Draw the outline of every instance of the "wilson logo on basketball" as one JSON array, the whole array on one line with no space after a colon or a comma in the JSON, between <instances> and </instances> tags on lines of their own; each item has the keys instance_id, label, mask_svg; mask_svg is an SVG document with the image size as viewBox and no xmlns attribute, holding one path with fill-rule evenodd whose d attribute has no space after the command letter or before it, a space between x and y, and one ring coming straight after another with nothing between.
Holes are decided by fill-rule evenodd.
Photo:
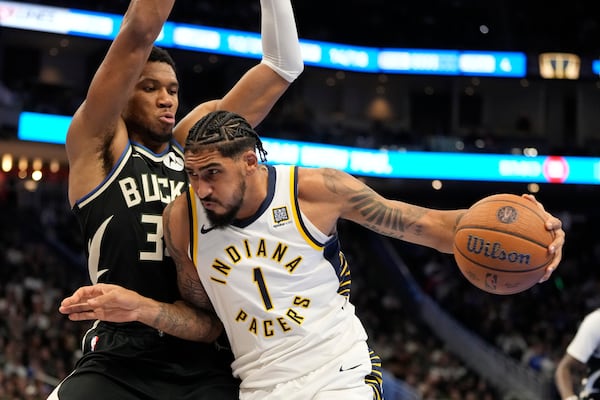
<instances>
[{"instance_id":1,"label":"wilson logo on basketball","mask_svg":"<svg viewBox=\"0 0 600 400\"><path fill-rule=\"evenodd\" d=\"M481 254L488 258L503 261L507 261L511 263L526 265L529 265L531 256L530 254L515 252L517 251L509 251L503 248L501 242L491 242L479 237L470 234L468 237L466 250L470 253L479 255Z\"/></svg>"}]
</instances>

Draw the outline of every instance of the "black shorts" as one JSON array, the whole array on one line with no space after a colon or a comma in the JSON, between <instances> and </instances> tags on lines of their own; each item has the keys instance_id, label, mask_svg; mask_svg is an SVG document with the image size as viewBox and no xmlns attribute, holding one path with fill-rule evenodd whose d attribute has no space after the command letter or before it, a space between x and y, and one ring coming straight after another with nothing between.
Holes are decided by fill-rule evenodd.
<instances>
[{"instance_id":1,"label":"black shorts","mask_svg":"<svg viewBox=\"0 0 600 400\"><path fill-rule=\"evenodd\" d=\"M100 323L99 326L89 331L84 338L84 354L77 364L73 373L66 378L49 398L65 400L136 399L177 400L239 399L239 380L233 378L230 365L234 357L228 347L186 341L167 335L163 335L153 329L135 324L119 325Z\"/></svg>"}]
</instances>

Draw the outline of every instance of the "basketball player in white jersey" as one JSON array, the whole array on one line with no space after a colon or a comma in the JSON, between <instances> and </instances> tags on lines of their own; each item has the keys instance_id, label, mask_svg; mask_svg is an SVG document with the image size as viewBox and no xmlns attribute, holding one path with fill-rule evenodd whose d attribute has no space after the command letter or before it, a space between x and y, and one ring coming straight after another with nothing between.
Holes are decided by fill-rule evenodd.
<instances>
[{"instance_id":1,"label":"basketball player in white jersey","mask_svg":"<svg viewBox=\"0 0 600 400\"><path fill-rule=\"evenodd\" d=\"M165 211L164 220L167 245L180 270L180 287L188 288L187 297L204 288L230 339L235 359L232 365L234 374L242 379L241 399L357 399L378 398L380 379L378 360L368 349L365 330L356 316L345 287L348 283L348 268L336 236L336 225L339 218L349 219L382 234L435 248L449 254L452 250L454 227L464 210L436 211L382 198L359 180L337 170L300 168L292 166L265 166L258 161L265 155L260 140L246 120L233 113L218 111L205 116L190 130L185 147L185 166L191 185L187 195L175 200ZM556 255L544 278L559 264L564 236L560 221L548 214L548 229L555 230L556 239L548 250ZM194 281L196 270L202 282Z\"/></svg>"},{"instance_id":2,"label":"basketball player in white jersey","mask_svg":"<svg viewBox=\"0 0 600 400\"><path fill-rule=\"evenodd\" d=\"M349 269L335 233L339 218L350 220L384 235L434 248L445 253L451 253L455 226L465 210L438 211L384 198L359 180L341 171L330 169L262 165L266 154L257 134L243 117L227 111L216 111L206 115L192 127L185 144L185 168L191 184L185 196L178 196L163 213L165 242L177 266L179 287L183 298L195 304L206 304L209 299L229 338L235 359L232 365L234 376L241 378L240 400L382 399L380 359L368 348L366 333L349 300ZM104 299L120 289L106 286L101 294L84 288L65 303L75 313L113 312L103 307ZM561 221L547 213L547 229L554 231L556 238L547 250L554 256L542 280L547 280L560 261L564 239ZM543 209L531 195L526 196ZM136 305L142 307L144 302L141 298Z\"/></svg>"},{"instance_id":3,"label":"basketball player in white jersey","mask_svg":"<svg viewBox=\"0 0 600 400\"><path fill-rule=\"evenodd\" d=\"M555 372L555 382L562 400L596 400L600 399L600 309L596 309L588 314L583 320L576 333L575 336L569 344L564 355L560 361ZM576 376L584 378L580 382L573 378ZM576 390L579 394L575 394Z\"/></svg>"}]
</instances>

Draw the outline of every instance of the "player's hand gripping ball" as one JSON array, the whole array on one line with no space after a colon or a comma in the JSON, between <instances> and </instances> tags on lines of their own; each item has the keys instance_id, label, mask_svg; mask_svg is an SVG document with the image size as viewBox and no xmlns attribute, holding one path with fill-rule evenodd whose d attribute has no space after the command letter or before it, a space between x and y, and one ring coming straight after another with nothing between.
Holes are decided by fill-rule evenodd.
<instances>
[{"instance_id":1,"label":"player's hand gripping ball","mask_svg":"<svg viewBox=\"0 0 600 400\"><path fill-rule=\"evenodd\" d=\"M546 266L552 261L553 257L548 251L548 247L554 238L554 233L545 228L546 214L533 202L514 194L497 194L485 198L472 205L459 221L456 229L454 241L454 257L459 268L468 281L477 287L489 293L504 295L518 293L528 289L537 283L545 273Z\"/></svg>"}]
</instances>

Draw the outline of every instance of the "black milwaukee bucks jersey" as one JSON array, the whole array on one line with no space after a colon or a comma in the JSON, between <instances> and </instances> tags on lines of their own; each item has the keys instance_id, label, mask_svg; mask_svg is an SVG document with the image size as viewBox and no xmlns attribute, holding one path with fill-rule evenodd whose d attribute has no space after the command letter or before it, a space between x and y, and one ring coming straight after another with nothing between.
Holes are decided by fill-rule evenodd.
<instances>
[{"instance_id":1,"label":"black milwaukee bucks jersey","mask_svg":"<svg viewBox=\"0 0 600 400\"><path fill-rule=\"evenodd\" d=\"M89 275L92 283L114 283L136 291L145 296L164 302L171 302L178 298L175 268L170 257L166 255L163 240L162 213L167 204L187 188L187 180L183 165L183 153L181 147L173 141L164 153L156 154L136 143L130 143L110 173L100 185L82 199L78 200L73 210L78 219L84 235L88 260Z\"/></svg>"}]
</instances>

